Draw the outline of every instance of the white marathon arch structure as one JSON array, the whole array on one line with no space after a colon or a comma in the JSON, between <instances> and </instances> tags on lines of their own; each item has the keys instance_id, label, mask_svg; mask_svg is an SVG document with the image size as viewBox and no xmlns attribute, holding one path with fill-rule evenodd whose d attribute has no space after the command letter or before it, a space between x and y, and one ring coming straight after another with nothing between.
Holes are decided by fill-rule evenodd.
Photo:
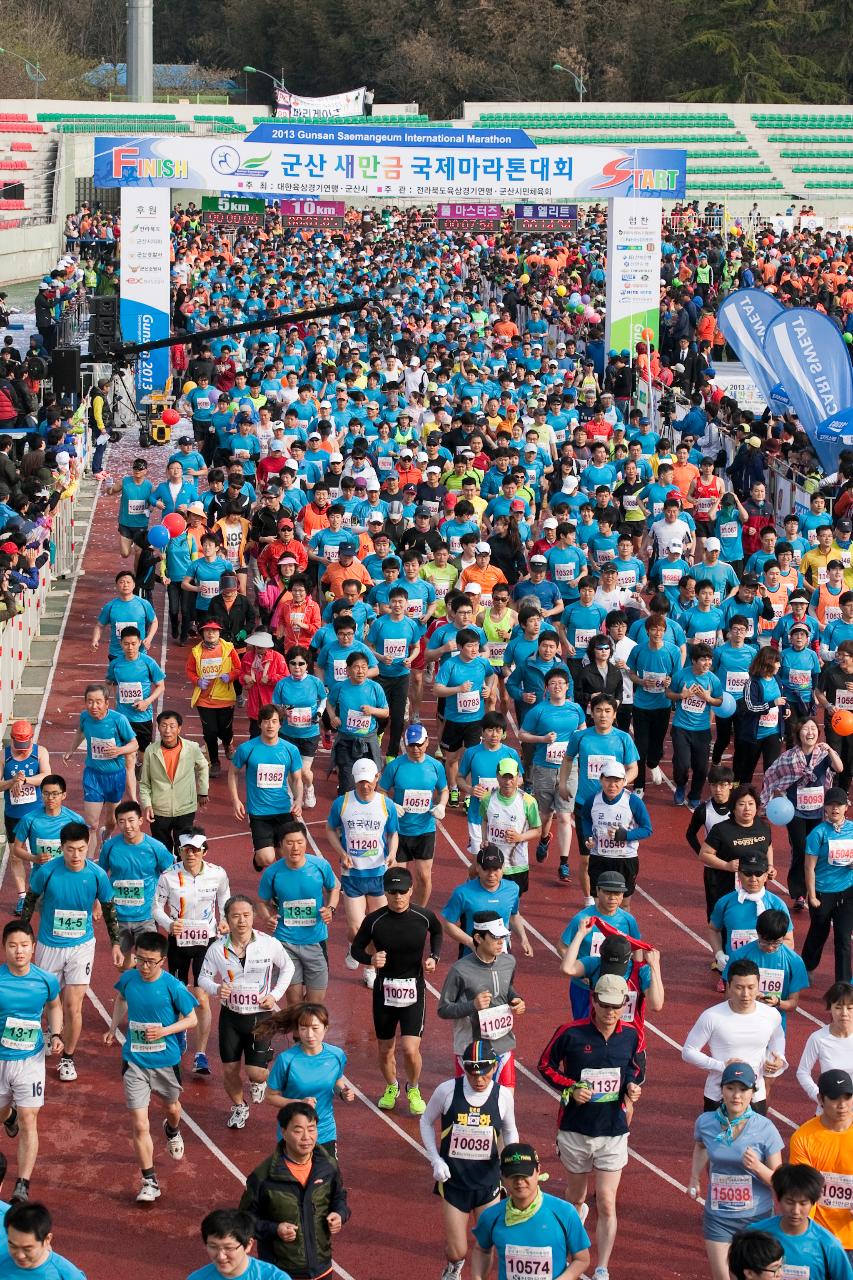
<instances>
[{"instance_id":1,"label":"white marathon arch structure","mask_svg":"<svg viewBox=\"0 0 853 1280\"><path fill-rule=\"evenodd\" d=\"M248 198L280 196L331 204L349 199L412 200L445 205L445 226L469 225L478 215L496 217L510 204L526 230L550 231L569 220L568 201L608 201L607 308L606 343L633 351L644 329L658 333L662 199L679 200L686 195L686 151L663 148L583 145L538 147L523 129L397 128L273 121L261 123L241 141L181 136L100 136L95 139L94 183L97 188L121 188L122 258L121 322L123 341L144 344L170 335L169 218L172 192L199 190ZM168 376L168 352L158 351L140 357L136 382L139 395L163 389Z\"/></svg>"}]
</instances>

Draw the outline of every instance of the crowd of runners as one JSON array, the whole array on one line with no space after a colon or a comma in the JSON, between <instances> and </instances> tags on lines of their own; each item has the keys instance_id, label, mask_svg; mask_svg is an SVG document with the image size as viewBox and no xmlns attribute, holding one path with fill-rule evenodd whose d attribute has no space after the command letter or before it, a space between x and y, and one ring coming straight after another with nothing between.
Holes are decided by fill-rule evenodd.
<instances>
[{"instance_id":1,"label":"crowd of runners","mask_svg":"<svg viewBox=\"0 0 853 1280\"><path fill-rule=\"evenodd\" d=\"M102 1052L117 1044L142 1206L162 1197L162 1158L182 1160L182 1079L212 1075L223 1091L223 1128L244 1129L255 1105L278 1115L278 1139L235 1203L206 1214L191 1279L321 1280L349 1218L346 1151L338 1162L335 1108L354 1099L345 1052L329 1039L329 931L347 935L346 966L370 988L378 1108L415 1115L432 1168L444 1240L442 1280L519 1277L608 1280L629 1131L647 1074L645 1014L665 1012L664 960L635 891L653 824L646 800L680 807L681 863L705 901L717 996L686 1037L682 1057L698 1070L689 1195L704 1202L701 1230L712 1280L850 1280L853 1275L853 822L847 816L853 761L853 465L845 457L805 512L777 512L768 496L770 465L809 473L809 448L795 418L751 415L718 392L714 367L726 353L713 310L730 289L754 284L825 310L853 332L853 248L841 238L756 224L735 237L694 229L665 236L660 349L606 350L601 335L605 273L604 212L593 209L576 236L486 238L439 232L421 211L352 217L344 234L265 232L226 241L179 207L173 220L174 382L170 448L137 455L125 476L104 474L104 494L118 498L118 566L90 636L103 675L82 687L79 726L62 758L39 744L28 720L12 723L2 776L14 915L3 928L0 976L0 1120L9 1139L10 1198L0 1279L26 1271L71 1280L83 1274L53 1250L51 1216L37 1196L39 1111L74 1085L92 966L115 965L115 997ZM526 892L538 877L566 892L559 969L571 982L547 1045L525 1036ZM565 1171L565 1199L540 1187L540 1162L515 1103L517 1038L559 1103L555 1148ZM252 868L217 865L204 811L217 787L252 840ZM472 863L446 901L432 891L437 824L451 821ZM830 1020L810 1037L798 1066L786 1059L786 1019L814 985ZM803 1088L798 1128L787 1143L768 1114L768 1093L790 1064ZM86 403L99 470L114 423L107 379ZM447 1080L423 1097L420 1046L424 1034L447 1042ZM159 664L161 615L182 658L176 685ZM72 290L79 270L71 246L49 287ZM350 309L293 324L274 315L343 305ZM642 409L636 393L650 366L660 394ZM81 788L63 776L77 751L86 753ZM441 987L436 1019L426 1019L427 982ZM809 930L798 954L792 921L807 911ZM817 972L831 936L835 975ZM255 332L217 332L268 315ZM56 432L66 407L38 417Z\"/></svg>"}]
</instances>

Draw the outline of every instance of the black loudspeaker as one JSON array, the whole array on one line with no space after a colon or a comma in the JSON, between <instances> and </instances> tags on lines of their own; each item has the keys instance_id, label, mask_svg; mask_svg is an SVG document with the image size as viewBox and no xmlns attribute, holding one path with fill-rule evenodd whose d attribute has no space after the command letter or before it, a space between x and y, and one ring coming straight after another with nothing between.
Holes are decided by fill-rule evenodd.
<instances>
[{"instance_id":1,"label":"black loudspeaker","mask_svg":"<svg viewBox=\"0 0 853 1280\"><path fill-rule=\"evenodd\" d=\"M119 339L119 298L115 295L103 297L96 296L90 300L90 352L95 355L105 354L115 349Z\"/></svg>"},{"instance_id":2,"label":"black loudspeaker","mask_svg":"<svg viewBox=\"0 0 853 1280\"><path fill-rule=\"evenodd\" d=\"M51 375L53 383L53 389L57 396L79 395L81 390L81 355L79 347L56 347L51 356Z\"/></svg>"}]
</instances>

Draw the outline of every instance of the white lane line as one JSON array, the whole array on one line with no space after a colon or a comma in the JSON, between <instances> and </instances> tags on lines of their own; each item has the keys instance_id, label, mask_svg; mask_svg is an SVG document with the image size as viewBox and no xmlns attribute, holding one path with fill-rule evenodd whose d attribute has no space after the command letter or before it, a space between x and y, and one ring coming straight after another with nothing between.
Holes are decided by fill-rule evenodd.
<instances>
[{"instance_id":1,"label":"white lane line","mask_svg":"<svg viewBox=\"0 0 853 1280\"><path fill-rule=\"evenodd\" d=\"M246 1177L198 1123L190 1115L182 1105L182 1119L202 1143L243 1187L246 1183ZM106 1025L111 1025L111 1017L97 995L89 987L86 994ZM332 1269L343 1280L354 1280L353 1276L333 1260ZM121 1032L117 1032L116 1038L119 1043L123 1043L125 1038Z\"/></svg>"}]
</instances>

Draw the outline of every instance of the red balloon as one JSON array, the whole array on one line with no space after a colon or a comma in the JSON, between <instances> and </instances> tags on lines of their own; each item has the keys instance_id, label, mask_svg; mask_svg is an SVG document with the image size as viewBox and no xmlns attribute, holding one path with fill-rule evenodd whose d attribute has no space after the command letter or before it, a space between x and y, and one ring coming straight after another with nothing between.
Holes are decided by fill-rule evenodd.
<instances>
[{"instance_id":1,"label":"red balloon","mask_svg":"<svg viewBox=\"0 0 853 1280\"><path fill-rule=\"evenodd\" d=\"M641 332L641 338L647 342L651 342L654 338L654 331L650 328L646 327ZM165 421L165 414L164 419Z\"/></svg>"},{"instance_id":2,"label":"red balloon","mask_svg":"<svg viewBox=\"0 0 853 1280\"><path fill-rule=\"evenodd\" d=\"M180 415L175 409L170 407L165 409L162 413L162 421L165 425L174 426L180 421Z\"/></svg>"},{"instance_id":3,"label":"red balloon","mask_svg":"<svg viewBox=\"0 0 853 1280\"><path fill-rule=\"evenodd\" d=\"M853 734L853 712L845 710L836 710L832 716L831 723L833 731L839 735L845 737Z\"/></svg>"},{"instance_id":4,"label":"red balloon","mask_svg":"<svg viewBox=\"0 0 853 1280\"><path fill-rule=\"evenodd\" d=\"M176 512L167 515L162 519L162 524L168 531L171 539L180 535L186 530L186 522L183 516Z\"/></svg>"}]
</instances>

